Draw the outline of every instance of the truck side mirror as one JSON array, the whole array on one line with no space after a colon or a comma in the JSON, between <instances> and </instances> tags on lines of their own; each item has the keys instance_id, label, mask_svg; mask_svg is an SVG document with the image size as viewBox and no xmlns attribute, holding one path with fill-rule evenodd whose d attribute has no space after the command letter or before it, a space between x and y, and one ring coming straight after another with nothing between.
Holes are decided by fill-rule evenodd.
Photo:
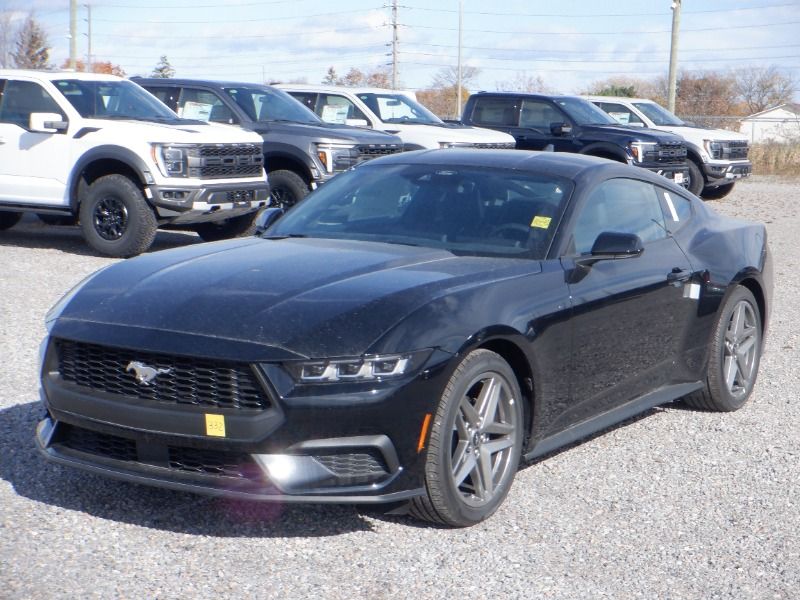
<instances>
[{"instance_id":1,"label":"truck side mirror","mask_svg":"<svg viewBox=\"0 0 800 600\"><path fill-rule=\"evenodd\" d=\"M561 136L570 134L572 132L572 128L570 124L562 122L554 122L550 124L550 130L553 135L557 135Z\"/></svg>"},{"instance_id":2,"label":"truck side mirror","mask_svg":"<svg viewBox=\"0 0 800 600\"><path fill-rule=\"evenodd\" d=\"M43 133L65 133L68 127L68 122L62 119L62 115L55 113L31 113L29 121L29 128L32 132Z\"/></svg>"}]
</instances>

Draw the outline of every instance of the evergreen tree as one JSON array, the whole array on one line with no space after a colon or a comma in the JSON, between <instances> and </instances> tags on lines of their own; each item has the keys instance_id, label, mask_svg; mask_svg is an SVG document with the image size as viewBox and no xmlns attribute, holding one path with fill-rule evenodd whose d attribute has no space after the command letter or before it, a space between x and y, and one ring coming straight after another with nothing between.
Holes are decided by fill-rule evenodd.
<instances>
[{"instance_id":1,"label":"evergreen tree","mask_svg":"<svg viewBox=\"0 0 800 600\"><path fill-rule=\"evenodd\" d=\"M151 76L155 78L170 78L174 77L175 73L175 69L171 65L168 60L166 55L162 55L159 62L154 69Z\"/></svg>"},{"instance_id":2,"label":"evergreen tree","mask_svg":"<svg viewBox=\"0 0 800 600\"><path fill-rule=\"evenodd\" d=\"M17 33L15 44L16 51L12 54L16 68L35 69L45 69L49 67L49 50L46 34L31 14L27 18Z\"/></svg>"}]
</instances>

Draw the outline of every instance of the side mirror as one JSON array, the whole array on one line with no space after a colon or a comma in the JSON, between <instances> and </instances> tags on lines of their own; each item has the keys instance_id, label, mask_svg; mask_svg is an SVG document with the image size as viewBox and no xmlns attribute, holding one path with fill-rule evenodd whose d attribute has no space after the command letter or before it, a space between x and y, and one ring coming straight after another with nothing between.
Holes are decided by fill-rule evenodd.
<instances>
[{"instance_id":1,"label":"side mirror","mask_svg":"<svg viewBox=\"0 0 800 600\"><path fill-rule=\"evenodd\" d=\"M346 119L345 124L349 126L362 127L369 127L368 121L364 119Z\"/></svg>"},{"instance_id":2,"label":"side mirror","mask_svg":"<svg viewBox=\"0 0 800 600\"><path fill-rule=\"evenodd\" d=\"M572 128L570 124L562 122L555 122L550 124L550 130L553 135L557 135L561 136L570 134L572 132Z\"/></svg>"},{"instance_id":3,"label":"side mirror","mask_svg":"<svg viewBox=\"0 0 800 600\"><path fill-rule=\"evenodd\" d=\"M262 234L285 213L284 209L279 207L273 207L271 208L267 208L261 211L257 216L255 222L255 228L254 235L259 236Z\"/></svg>"},{"instance_id":4,"label":"side mirror","mask_svg":"<svg viewBox=\"0 0 800 600\"><path fill-rule=\"evenodd\" d=\"M591 249L591 257L594 259L612 259L633 258L642 254L644 250L642 240L636 234L613 232L602 232L596 239Z\"/></svg>"},{"instance_id":5,"label":"side mirror","mask_svg":"<svg viewBox=\"0 0 800 600\"><path fill-rule=\"evenodd\" d=\"M63 120L61 115L56 113L31 113L29 123L29 128L32 132L43 133L65 133L68 127L68 122Z\"/></svg>"},{"instance_id":6,"label":"side mirror","mask_svg":"<svg viewBox=\"0 0 800 600\"><path fill-rule=\"evenodd\" d=\"M646 127L644 123L640 122L630 122L626 124L631 127L641 128L645 128Z\"/></svg>"}]
</instances>

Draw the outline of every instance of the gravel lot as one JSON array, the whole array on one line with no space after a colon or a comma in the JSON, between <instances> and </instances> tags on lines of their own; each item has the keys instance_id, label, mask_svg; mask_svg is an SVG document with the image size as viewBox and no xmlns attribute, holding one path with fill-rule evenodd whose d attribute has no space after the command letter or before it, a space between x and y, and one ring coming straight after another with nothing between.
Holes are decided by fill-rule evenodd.
<instances>
[{"instance_id":1,"label":"gravel lot","mask_svg":"<svg viewBox=\"0 0 800 600\"><path fill-rule=\"evenodd\" d=\"M464 531L422 527L407 518L378 516L348 507L293 507L224 501L122 483L47 464L36 454L32 437L39 414L36 360L46 310L75 283L110 260L91 256L75 227L45 227L32 217L0 236L0 591L7 598L96 597L160 598L199 597L445 598L449 596L555 598L800 598L800 369L796 369L800 315L800 180L753 178L738 185L730 198L712 204L724 213L767 222L775 263L776 294L768 343L755 393L745 410L725 415L691 411L679 405L659 409L521 470L505 506L488 522ZM198 242L194 235L161 232L153 250Z\"/></svg>"}]
</instances>

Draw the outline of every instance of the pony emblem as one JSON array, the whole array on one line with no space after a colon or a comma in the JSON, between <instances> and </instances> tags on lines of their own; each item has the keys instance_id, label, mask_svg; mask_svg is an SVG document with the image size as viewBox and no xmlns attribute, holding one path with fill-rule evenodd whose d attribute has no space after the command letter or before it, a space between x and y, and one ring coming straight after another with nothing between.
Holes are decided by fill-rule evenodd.
<instances>
[{"instance_id":1,"label":"pony emblem","mask_svg":"<svg viewBox=\"0 0 800 600\"><path fill-rule=\"evenodd\" d=\"M147 386L149 386L151 383L158 375L170 373L172 369L156 369L138 361L132 361L127 365L126 372L134 372L137 383Z\"/></svg>"}]
</instances>

